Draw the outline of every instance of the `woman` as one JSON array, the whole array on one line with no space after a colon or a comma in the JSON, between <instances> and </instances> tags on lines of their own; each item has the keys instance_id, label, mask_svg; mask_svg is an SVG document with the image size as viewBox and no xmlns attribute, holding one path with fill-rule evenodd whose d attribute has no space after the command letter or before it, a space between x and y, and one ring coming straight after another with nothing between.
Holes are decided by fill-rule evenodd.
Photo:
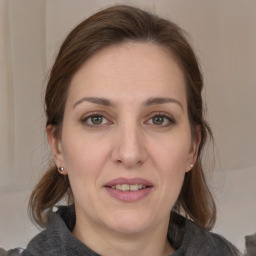
<instances>
[{"instance_id":1,"label":"woman","mask_svg":"<svg viewBox=\"0 0 256 256\"><path fill-rule=\"evenodd\" d=\"M204 119L201 94L203 83L200 69L195 56L181 29L173 23L133 7L125 6L113 6L97 13L81 23L69 34L61 47L51 72L45 96L48 140L53 154L54 164L45 174L32 193L29 204L33 219L41 226L47 228L30 241L23 255L174 255L239 255L238 251L230 243L220 236L209 232L215 223L216 211L214 201L205 181L201 161L201 152L211 131ZM60 206L56 211L52 210L55 205L66 198L70 206Z\"/></svg>"}]
</instances>

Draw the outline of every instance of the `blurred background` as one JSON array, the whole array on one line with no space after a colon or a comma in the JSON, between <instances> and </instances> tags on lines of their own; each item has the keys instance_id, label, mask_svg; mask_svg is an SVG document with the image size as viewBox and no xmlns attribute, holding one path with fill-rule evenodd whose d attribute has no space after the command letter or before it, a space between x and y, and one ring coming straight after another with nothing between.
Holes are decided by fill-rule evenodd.
<instances>
[{"instance_id":1,"label":"blurred background","mask_svg":"<svg viewBox=\"0 0 256 256\"><path fill-rule=\"evenodd\" d=\"M27 206L29 195L33 187L45 170L49 157L49 151L44 133L45 123L43 108L43 96L48 73L60 44L71 29L81 21L93 13L105 7L118 3L138 6L174 21L190 34L193 47L199 57L204 75L205 83L204 98L207 104L207 119L213 130L215 137L215 148L210 147L205 153L205 163L208 182L215 197L218 209L218 217L214 231L226 237L242 251L244 250L244 236L256 232L256 105L255 101L256 91L256 0L126 0L120 1L106 0L53 0L0 0L0 206L0 246L7 249L20 246L25 247L29 240L39 231L27 218ZM213 168L213 153L216 160Z\"/></svg>"}]
</instances>

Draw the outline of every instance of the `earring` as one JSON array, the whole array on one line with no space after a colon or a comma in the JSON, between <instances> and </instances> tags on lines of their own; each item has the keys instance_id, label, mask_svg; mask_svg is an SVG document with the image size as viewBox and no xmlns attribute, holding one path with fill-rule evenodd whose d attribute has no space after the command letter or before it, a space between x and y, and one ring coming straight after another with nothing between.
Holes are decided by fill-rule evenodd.
<instances>
[{"instance_id":1,"label":"earring","mask_svg":"<svg viewBox=\"0 0 256 256\"><path fill-rule=\"evenodd\" d=\"M64 168L63 167L59 167L58 169L60 172L64 171Z\"/></svg>"},{"instance_id":2,"label":"earring","mask_svg":"<svg viewBox=\"0 0 256 256\"><path fill-rule=\"evenodd\" d=\"M192 164L190 164L190 166L192 169L194 165Z\"/></svg>"}]
</instances>

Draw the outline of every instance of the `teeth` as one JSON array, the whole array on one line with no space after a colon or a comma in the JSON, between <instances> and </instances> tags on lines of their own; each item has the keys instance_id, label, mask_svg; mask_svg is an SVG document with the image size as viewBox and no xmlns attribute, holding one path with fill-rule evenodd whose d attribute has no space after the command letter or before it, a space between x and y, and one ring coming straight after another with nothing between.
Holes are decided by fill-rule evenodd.
<instances>
[{"instance_id":1,"label":"teeth","mask_svg":"<svg viewBox=\"0 0 256 256\"><path fill-rule=\"evenodd\" d=\"M129 185L125 184L122 184L121 186L121 190L124 191L129 191Z\"/></svg>"},{"instance_id":2,"label":"teeth","mask_svg":"<svg viewBox=\"0 0 256 256\"><path fill-rule=\"evenodd\" d=\"M111 188L123 191L137 191L141 189L146 188L146 186L141 184L135 184L131 185L125 184L117 184L116 186L112 186Z\"/></svg>"},{"instance_id":3,"label":"teeth","mask_svg":"<svg viewBox=\"0 0 256 256\"><path fill-rule=\"evenodd\" d=\"M122 189L122 185L116 185L116 189L121 190Z\"/></svg>"},{"instance_id":4,"label":"teeth","mask_svg":"<svg viewBox=\"0 0 256 256\"><path fill-rule=\"evenodd\" d=\"M130 189L128 190L133 191L137 191L138 189L138 185L137 184L135 185L130 185Z\"/></svg>"}]
</instances>

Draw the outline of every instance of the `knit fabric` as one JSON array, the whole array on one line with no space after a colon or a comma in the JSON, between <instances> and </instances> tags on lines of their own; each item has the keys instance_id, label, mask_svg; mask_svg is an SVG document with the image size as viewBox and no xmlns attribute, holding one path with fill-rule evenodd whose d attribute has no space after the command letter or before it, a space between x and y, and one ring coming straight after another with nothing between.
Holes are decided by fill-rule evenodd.
<instances>
[{"instance_id":1,"label":"knit fabric","mask_svg":"<svg viewBox=\"0 0 256 256\"><path fill-rule=\"evenodd\" d=\"M71 233L75 225L76 219L74 206L60 206L57 212L53 212L51 215L46 229L40 233L30 241L26 249L20 254L15 254L13 255L34 256L99 256L99 255L73 236ZM170 223L167 236L171 245L176 251L171 256L236 256L241 255L233 245L221 236L207 231L199 227L191 221L176 213L172 212Z\"/></svg>"}]
</instances>

